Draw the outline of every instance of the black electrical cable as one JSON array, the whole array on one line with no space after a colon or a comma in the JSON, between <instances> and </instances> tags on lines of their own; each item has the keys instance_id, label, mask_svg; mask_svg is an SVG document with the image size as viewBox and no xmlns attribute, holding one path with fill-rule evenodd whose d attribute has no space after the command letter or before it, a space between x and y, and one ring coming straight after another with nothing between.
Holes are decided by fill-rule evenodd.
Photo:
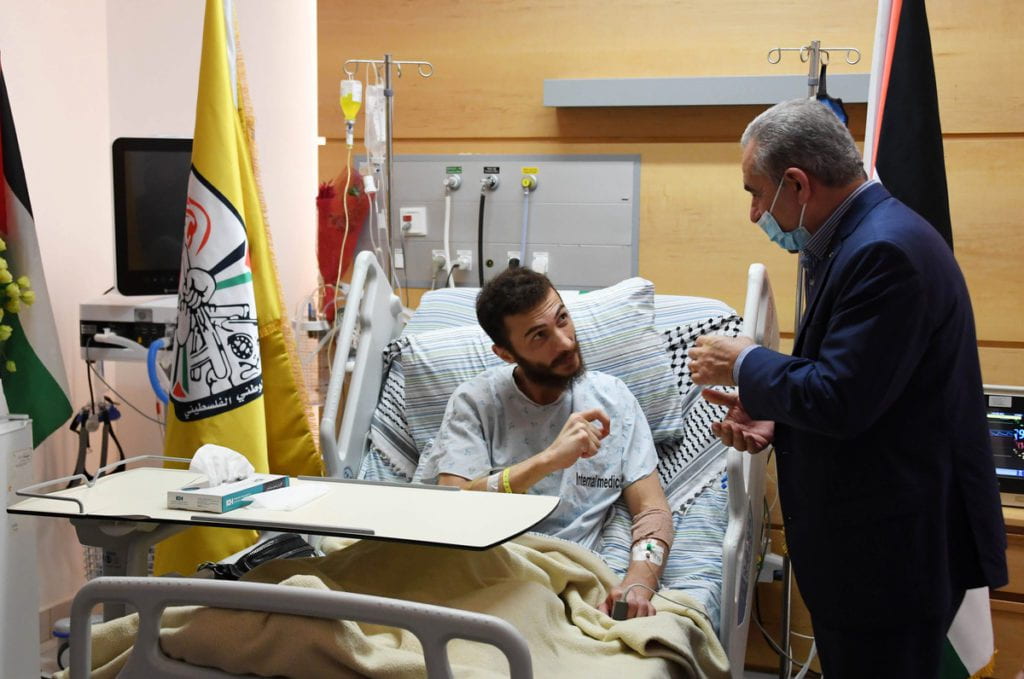
<instances>
[{"instance_id":1,"label":"black electrical cable","mask_svg":"<svg viewBox=\"0 0 1024 679\"><path fill-rule=\"evenodd\" d=\"M93 361L89 359L89 351L91 343L94 339L94 335L91 335L87 340L85 348L87 373L87 379L90 397L90 405L92 414L96 412L96 408L93 387L90 369L93 363Z\"/></svg>"},{"instance_id":2,"label":"black electrical cable","mask_svg":"<svg viewBox=\"0 0 1024 679\"><path fill-rule=\"evenodd\" d=\"M110 417L110 409L114 407L114 402L108 397L104 397L108 404L107 419L106 425L107 425L109 436L113 441L118 450L121 460L125 460L126 456L122 446L114 431ZM123 466L115 471L125 471L126 467Z\"/></svg>"},{"instance_id":3,"label":"black electrical cable","mask_svg":"<svg viewBox=\"0 0 1024 679\"><path fill-rule=\"evenodd\" d=\"M144 418L161 426L165 424L159 420L148 415L130 402L107 382L98 372L95 368L90 365L89 367L96 377L113 393L122 401L119 402L123 403L131 408Z\"/></svg>"},{"instance_id":4,"label":"black electrical cable","mask_svg":"<svg viewBox=\"0 0 1024 679\"><path fill-rule=\"evenodd\" d=\"M93 388L90 369L92 362L87 360L87 374L88 378L87 380L89 389L90 397L90 405L92 410L95 411L95 401Z\"/></svg>"},{"instance_id":5,"label":"black electrical cable","mask_svg":"<svg viewBox=\"0 0 1024 679\"><path fill-rule=\"evenodd\" d=\"M478 261L479 283L482 288L484 284L484 266L483 243L484 218L485 210L486 192L481 192L479 206L478 233Z\"/></svg>"},{"instance_id":6,"label":"black electrical cable","mask_svg":"<svg viewBox=\"0 0 1024 679\"><path fill-rule=\"evenodd\" d=\"M122 461L126 459L126 454L125 456L124 450L119 440L111 427L109 433L109 435L114 442L118 450L120 458ZM127 470L127 466L122 466L116 469L114 473L118 472L122 472Z\"/></svg>"}]
</instances>

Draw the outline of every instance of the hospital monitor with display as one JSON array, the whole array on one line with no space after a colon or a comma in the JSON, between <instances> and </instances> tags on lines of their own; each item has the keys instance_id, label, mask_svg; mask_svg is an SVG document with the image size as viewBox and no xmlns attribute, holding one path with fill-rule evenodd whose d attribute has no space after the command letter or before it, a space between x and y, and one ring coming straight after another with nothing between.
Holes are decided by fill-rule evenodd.
<instances>
[{"instance_id":1,"label":"hospital monitor with display","mask_svg":"<svg viewBox=\"0 0 1024 679\"><path fill-rule=\"evenodd\" d=\"M1003 505L1024 507L1024 387L990 386L986 385L985 390L986 412L990 437Z\"/></svg>"},{"instance_id":2,"label":"hospital monitor with display","mask_svg":"<svg viewBox=\"0 0 1024 679\"><path fill-rule=\"evenodd\" d=\"M118 293L129 296L173 294L177 292L182 251L188 178L191 165L192 139L146 138L118 138L112 144L116 277Z\"/></svg>"}]
</instances>

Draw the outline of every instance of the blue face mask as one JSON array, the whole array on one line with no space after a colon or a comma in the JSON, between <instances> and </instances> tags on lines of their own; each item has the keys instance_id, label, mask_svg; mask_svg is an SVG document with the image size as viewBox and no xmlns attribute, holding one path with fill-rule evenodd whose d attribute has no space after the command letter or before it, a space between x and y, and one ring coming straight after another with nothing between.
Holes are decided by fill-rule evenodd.
<instances>
[{"instance_id":1,"label":"blue face mask","mask_svg":"<svg viewBox=\"0 0 1024 679\"><path fill-rule=\"evenodd\" d=\"M812 235L802 226L806 205L802 206L798 226L794 231L784 232L775 218L771 213L778 199L783 184L781 180L770 208L762 214L758 221L759 226L771 240L787 251L794 252L801 251Z\"/></svg>"}]
</instances>

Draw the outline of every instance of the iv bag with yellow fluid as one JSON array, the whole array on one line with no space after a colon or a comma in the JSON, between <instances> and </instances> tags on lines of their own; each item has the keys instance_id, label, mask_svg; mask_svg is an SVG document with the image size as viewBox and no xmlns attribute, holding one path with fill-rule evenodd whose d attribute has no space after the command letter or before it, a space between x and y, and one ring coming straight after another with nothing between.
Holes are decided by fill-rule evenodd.
<instances>
[{"instance_id":1,"label":"iv bag with yellow fluid","mask_svg":"<svg viewBox=\"0 0 1024 679\"><path fill-rule=\"evenodd\" d=\"M361 81L353 79L341 80L340 87L340 103L346 123L346 144L349 149L353 148L354 140L354 124L362 103L362 85Z\"/></svg>"},{"instance_id":2,"label":"iv bag with yellow fluid","mask_svg":"<svg viewBox=\"0 0 1024 679\"><path fill-rule=\"evenodd\" d=\"M355 120L360 110L362 103L362 82L354 79L341 80L340 87L340 104L345 120L350 122Z\"/></svg>"}]
</instances>

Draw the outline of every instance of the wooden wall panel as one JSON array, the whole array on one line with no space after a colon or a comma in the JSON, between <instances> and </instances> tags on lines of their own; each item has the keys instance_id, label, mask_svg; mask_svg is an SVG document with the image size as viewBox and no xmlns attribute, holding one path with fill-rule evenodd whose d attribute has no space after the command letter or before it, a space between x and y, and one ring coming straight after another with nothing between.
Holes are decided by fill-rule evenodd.
<instances>
[{"instance_id":1,"label":"wooden wall panel","mask_svg":"<svg viewBox=\"0 0 1024 679\"><path fill-rule=\"evenodd\" d=\"M1020 28L1024 23L1024 4L1013 0L992 0L985 2L965 2L961 0L928 0L927 7L935 65L942 126L945 134L962 134L1021 133L1024 129L1024 73L1016 66L1024 61L1024 42L1020 37Z\"/></svg>"},{"instance_id":2,"label":"wooden wall panel","mask_svg":"<svg viewBox=\"0 0 1024 679\"><path fill-rule=\"evenodd\" d=\"M982 345L979 350L984 382L988 384L1019 385L1024 385L1024 348L987 347Z\"/></svg>"},{"instance_id":3,"label":"wooden wall panel","mask_svg":"<svg viewBox=\"0 0 1024 679\"><path fill-rule=\"evenodd\" d=\"M1019 671L1024 670L1024 634L1020 634L1024 626L1024 603L1019 602L998 600L993 599L992 604L992 614L994 626L995 646L997 650L994 677L998 679L1015 679Z\"/></svg>"},{"instance_id":4,"label":"wooden wall panel","mask_svg":"<svg viewBox=\"0 0 1024 679\"><path fill-rule=\"evenodd\" d=\"M955 252L971 291L980 340L1018 341L1024 349L1024 296L1017 293L1017 284L1021 279L1021 262L1024 257L1024 230L1021 226L1021 218L1024 213L1020 196L1020 184L1024 167L1024 135L1013 138L991 137L983 138L952 137L944 142Z\"/></svg>"},{"instance_id":5,"label":"wooden wall panel","mask_svg":"<svg viewBox=\"0 0 1024 679\"><path fill-rule=\"evenodd\" d=\"M766 51L776 46L800 46L815 38L826 44L860 47L865 57L858 66L834 65L834 72L868 72L875 21L874 2L830 4L791 0L769 3L752 0L732 0L726 4L694 0L650 0L595 3L589 0L489 0L485 2L381 0L367 13L342 0L319 1L319 46L321 135L342 137L341 119L335 114L343 61L352 58L381 58L386 51L401 59L427 59L435 65L435 75L427 80L407 75L397 83L396 134L404 138L567 138L589 133L578 123L589 116L542 107L544 78L645 77L806 73L806 67L793 52L779 65L767 64ZM724 112L709 116L688 109L668 118L655 111L628 112L611 137L690 135L694 127L717 129ZM723 117L743 125L752 116L742 111L729 111Z\"/></svg>"}]
</instances>

